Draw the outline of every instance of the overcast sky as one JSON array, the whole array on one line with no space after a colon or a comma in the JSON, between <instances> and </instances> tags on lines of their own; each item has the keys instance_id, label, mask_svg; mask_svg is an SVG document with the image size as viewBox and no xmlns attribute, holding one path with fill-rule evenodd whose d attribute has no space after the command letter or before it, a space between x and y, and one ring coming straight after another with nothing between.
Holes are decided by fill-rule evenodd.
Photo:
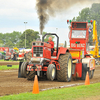
<instances>
[{"instance_id":1,"label":"overcast sky","mask_svg":"<svg viewBox=\"0 0 100 100\"><path fill-rule=\"evenodd\" d=\"M36 0L0 0L0 32L4 33L16 31L21 31L22 33L25 29L25 25L24 22L28 22L26 26L27 29L32 29L36 31L39 31L39 21L36 11L35 7L36 3ZM50 19L46 25L44 31L47 32L57 32L57 33L60 38L60 43L64 43L64 42L66 39L68 43L69 42L68 39L68 34L69 32L67 22L66 24L67 19L71 19L76 16L78 16L79 10L80 12L83 8L87 7L91 7L92 3L91 2L83 5L81 4L77 4L70 8L60 14L56 15L56 17L50 17ZM94 0L95 2L97 1L95 0ZM57 31L56 29L57 27Z\"/></svg>"}]
</instances>

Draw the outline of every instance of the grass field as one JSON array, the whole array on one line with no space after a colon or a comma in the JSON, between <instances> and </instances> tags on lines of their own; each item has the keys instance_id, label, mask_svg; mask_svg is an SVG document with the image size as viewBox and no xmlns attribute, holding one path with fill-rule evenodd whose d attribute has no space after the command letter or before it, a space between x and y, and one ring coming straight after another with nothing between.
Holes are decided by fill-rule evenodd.
<instances>
[{"instance_id":1,"label":"grass field","mask_svg":"<svg viewBox=\"0 0 100 100\"><path fill-rule=\"evenodd\" d=\"M17 62L12 60L10 59L9 61L3 60L5 59L0 59L0 62L6 61L7 62L11 61L15 62ZM18 62L20 61L16 61Z\"/></svg>"},{"instance_id":2,"label":"grass field","mask_svg":"<svg viewBox=\"0 0 100 100\"><path fill-rule=\"evenodd\" d=\"M0 60L1 61L5 61L7 60L1 59ZM12 61L10 58L8 61Z\"/></svg>"},{"instance_id":3,"label":"grass field","mask_svg":"<svg viewBox=\"0 0 100 100\"><path fill-rule=\"evenodd\" d=\"M4 59L0 59L0 61L4 61Z\"/></svg>"},{"instance_id":4,"label":"grass field","mask_svg":"<svg viewBox=\"0 0 100 100\"><path fill-rule=\"evenodd\" d=\"M0 70L4 70L13 69L18 69L19 67L19 65L12 65L12 67L7 67L7 65L0 65Z\"/></svg>"},{"instance_id":5,"label":"grass field","mask_svg":"<svg viewBox=\"0 0 100 100\"><path fill-rule=\"evenodd\" d=\"M1 97L0 96L0 100L100 100L100 83L95 83L97 84L92 84L87 86L83 85L84 86L79 86L67 88L60 89L56 89L44 91L42 91L38 94L26 93L21 93L16 95L12 95Z\"/></svg>"}]
</instances>

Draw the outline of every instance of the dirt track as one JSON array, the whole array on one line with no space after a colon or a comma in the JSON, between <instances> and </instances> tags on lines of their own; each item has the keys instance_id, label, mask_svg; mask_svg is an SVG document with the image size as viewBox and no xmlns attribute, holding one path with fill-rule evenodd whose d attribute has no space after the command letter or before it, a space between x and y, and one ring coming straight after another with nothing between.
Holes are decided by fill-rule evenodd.
<instances>
[{"instance_id":1,"label":"dirt track","mask_svg":"<svg viewBox=\"0 0 100 100\"><path fill-rule=\"evenodd\" d=\"M0 65L18 65L20 63L17 61L0 61Z\"/></svg>"},{"instance_id":2,"label":"dirt track","mask_svg":"<svg viewBox=\"0 0 100 100\"><path fill-rule=\"evenodd\" d=\"M0 96L12 94L15 94L23 92L31 92L33 87L33 81L28 81L27 79L23 78L18 78L18 71L16 70L3 70L1 71L0 72ZM43 80L45 81L41 80L43 81L39 81L39 88L40 90L54 87L54 88L58 87L56 88L61 88L63 86L67 87L68 86L72 86L82 84L84 84L84 81L82 80L73 81L69 82L65 82L51 81ZM91 84L93 81L93 83L100 82L100 66L96 67L96 68L93 79L90 80Z\"/></svg>"}]
</instances>

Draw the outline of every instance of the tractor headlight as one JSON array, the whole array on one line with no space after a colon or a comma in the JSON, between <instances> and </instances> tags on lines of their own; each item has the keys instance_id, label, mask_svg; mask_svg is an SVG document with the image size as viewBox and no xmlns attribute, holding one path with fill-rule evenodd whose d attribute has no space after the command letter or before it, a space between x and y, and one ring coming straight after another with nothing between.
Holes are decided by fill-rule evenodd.
<instances>
[{"instance_id":1,"label":"tractor headlight","mask_svg":"<svg viewBox=\"0 0 100 100\"><path fill-rule=\"evenodd\" d=\"M40 57L43 57L43 54L40 54Z\"/></svg>"},{"instance_id":2,"label":"tractor headlight","mask_svg":"<svg viewBox=\"0 0 100 100\"><path fill-rule=\"evenodd\" d=\"M34 42L33 45L36 45Z\"/></svg>"},{"instance_id":3,"label":"tractor headlight","mask_svg":"<svg viewBox=\"0 0 100 100\"><path fill-rule=\"evenodd\" d=\"M44 44L45 43L37 42L33 42L33 45L36 46L43 46Z\"/></svg>"},{"instance_id":4,"label":"tractor headlight","mask_svg":"<svg viewBox=\"0 0 100 100\"><path fill-rule=\"evenodd\" d=\"M43 44L45 43L41 43L41 46L45 45Z\"/></svg>"},{"instance_id":5,"label":"tractor headlight","mask_svg":"<svg viewBox=\"0 0 100 100\"><path fill-rule=\"evenodd\" d=\"M35 54L32 56L36 57L36 54Z\"/></svg>"}]
</instances>

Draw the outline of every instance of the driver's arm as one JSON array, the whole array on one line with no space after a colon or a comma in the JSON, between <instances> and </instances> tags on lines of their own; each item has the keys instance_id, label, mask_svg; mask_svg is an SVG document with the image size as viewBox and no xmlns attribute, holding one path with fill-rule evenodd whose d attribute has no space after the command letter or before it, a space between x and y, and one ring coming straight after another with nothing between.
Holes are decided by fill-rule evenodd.
<instances>
[{"instance_id":1,"label":"driver's arm","mask_svg":"<svg viewBox=\"0 0 100 100\"><path fill-rule=\"evenodd\" d=\"M53 41L49 44L51 44L51 48L54 48L54 42Z\"/></svg>"}]
</instances>

